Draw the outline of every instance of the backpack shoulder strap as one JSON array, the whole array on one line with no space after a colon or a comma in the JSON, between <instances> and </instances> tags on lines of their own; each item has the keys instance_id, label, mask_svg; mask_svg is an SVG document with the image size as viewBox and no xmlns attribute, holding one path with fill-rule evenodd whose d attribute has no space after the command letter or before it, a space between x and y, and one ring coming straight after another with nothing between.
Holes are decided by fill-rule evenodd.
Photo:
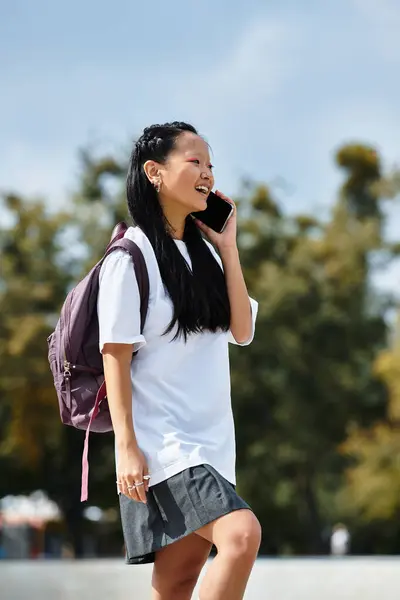
<instances>
[{"instance_id":1,"label":"backpack shoulder strap","mask_svg":"<svg viewBox=\"0 0 400 600\"><path fill-rule=\"evenodd\" d=\"M136 277L138 284L141 301L140 311L141 317L141 333L143 330L147 314L149 299L149 279L147 267L142 252L135 242L126 238L122 238L112 244L112 246L108 248L104 258L115 250L120 249L124 250L131 256Z\"/></svg>"}]
</instances>

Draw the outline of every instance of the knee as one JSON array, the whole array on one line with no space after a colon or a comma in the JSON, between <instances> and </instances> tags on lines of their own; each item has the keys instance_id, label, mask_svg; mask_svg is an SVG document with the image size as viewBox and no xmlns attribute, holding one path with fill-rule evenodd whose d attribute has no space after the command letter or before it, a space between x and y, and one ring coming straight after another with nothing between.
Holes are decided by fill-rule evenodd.
<instances>
[{"instance_id":1,"label":"knee","mask_svg":"<svg viewBox=\"0 0 400 600\"><path fill-rule=\"evenodd\" d=\"M170 588L169 590L171 598L176 598L187 597L192 592L196 585L199 577L199 573L191 572L183 573L180 577L175 579L175 581L171 582Z\"/></svg>"},{"instance_id":2,"label":"knee","mask_svg":"<svg viewBox=\"0 0 400 600\"><path fill-rule=\"evenodd\" d=\"M229 554L231 558L238 560L248 559L255 560L260 546L262 533L261 526L259 522L253 513L249 513L248 517L232 529L219 550L226 554Z\"/></svg>"},{"instance_id":3,"label":"knee","mask_svg":"<svg viewBox=\"0 0 400 600\"><path fill-rule=\"evenodd\" d=\"M179 600L182 598L187 598L191 596L191 594L197 583L201 569L197 564L186 564L183 562L180 569L169 573L168 576L159 576L155 570L153 573L152 584L162 598L170 598L174 600Z\"/></svg>"}]
</instances>

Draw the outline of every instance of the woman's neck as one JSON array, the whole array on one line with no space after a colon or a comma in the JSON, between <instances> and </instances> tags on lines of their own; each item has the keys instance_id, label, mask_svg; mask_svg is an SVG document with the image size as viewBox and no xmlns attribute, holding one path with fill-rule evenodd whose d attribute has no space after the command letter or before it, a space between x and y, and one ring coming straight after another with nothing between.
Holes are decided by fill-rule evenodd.
<instances>
[{"instance_id":1,"label":"woman's neck","mask_svg":"<svg viewBox=\"0 0 400 600\"><path fill-rule=\"evenodd\" d=\"M183 240L187 215L183 213L181 207L177 208L173 206L166 206L162 206L165 217L167 222L170 235L175 239L179 240Z\"/></svg>"}]
</instances>

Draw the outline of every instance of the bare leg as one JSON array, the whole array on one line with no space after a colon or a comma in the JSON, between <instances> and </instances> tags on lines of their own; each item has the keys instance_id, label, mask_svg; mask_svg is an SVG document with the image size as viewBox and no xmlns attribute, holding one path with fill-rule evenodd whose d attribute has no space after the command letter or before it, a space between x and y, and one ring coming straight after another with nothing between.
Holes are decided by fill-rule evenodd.
<instances>
[{"instance_id":1,"label":"bare leg","mask_svg":"<svg viewBox=\"0 0 400 600\"><path fill-rule=\"evenodd\" d=\"M261 539L261 527L254 514L249 510L238 510L220 518L198 530L196 534L201 536L208 541L214 543L219 553L212 562L202 582L200 590L200 600L242 600L249 577L258 553Z\"/></svg>"},{"instance_id":2,"label":"bare leg","mask_svg":"<svg viewBox=\"0 0 400 600\"><path fill-rule=\"evenodd\" d=\"M152 579L152 600L190 600L195 586L201 571L209 555L212 545L209 541L194 534L190 534L181 540L170 545L157 552L156 555Z\"/></svg>"}]
</instances>

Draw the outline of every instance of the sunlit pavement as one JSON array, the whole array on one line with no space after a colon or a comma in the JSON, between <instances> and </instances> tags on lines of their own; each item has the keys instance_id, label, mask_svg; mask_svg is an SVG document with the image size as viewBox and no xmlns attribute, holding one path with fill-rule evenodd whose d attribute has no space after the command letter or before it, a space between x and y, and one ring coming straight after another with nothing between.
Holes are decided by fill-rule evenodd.
<instances>
[{"instance_id":1,"label":"sunlit pavement","mask_svg":"<svg viewBox=\"0 0 400 600\"><path fill-rule=\"evenodd\" d=\"M254 569L245 599L251 600L398 600L400 596L400 558L351 558L347 559L260 559ZM0 562L0 600L89 600L96 598L96 600L128 600L148 600L152 565L138 566L126 566L123 561L107 560L77 561ZM194 593L193 600L198 598Z\"/></svg>"}]
</instances>

